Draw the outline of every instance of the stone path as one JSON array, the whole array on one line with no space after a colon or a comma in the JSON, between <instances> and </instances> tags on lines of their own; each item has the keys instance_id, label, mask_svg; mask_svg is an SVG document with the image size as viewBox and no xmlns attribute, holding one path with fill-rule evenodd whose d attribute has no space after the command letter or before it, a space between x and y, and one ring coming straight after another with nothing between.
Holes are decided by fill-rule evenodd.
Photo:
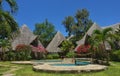
<instances>
[{"instance_id":1,"label":"stone path","mask_svg":"<svg viewBox=\"0 0 120 76\"><path fill-rule=\"evenodd\" d=\"M4 72L2 76L15 76L15 74L13 74L13 72L22 68L23 67L13 66L12 66L9 71Z\"/></svg>"}]
</instances>

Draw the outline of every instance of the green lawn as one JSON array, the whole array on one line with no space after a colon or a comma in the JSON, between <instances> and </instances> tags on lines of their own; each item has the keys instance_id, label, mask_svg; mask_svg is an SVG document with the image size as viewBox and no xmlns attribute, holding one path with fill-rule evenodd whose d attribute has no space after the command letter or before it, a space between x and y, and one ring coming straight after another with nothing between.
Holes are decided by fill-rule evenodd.
<instances>
[{"instance_id":1,"label":"green lawn","mask_svg":"<svg viewBox=\"0 0 120 76\"><path fill-rule=\"evenodd\" d=\"M30 65L22 65L10 64L10 62L0 62L0 65L9 65L9 69L8 67L7 69L8 66L0 67L0 72L4 73L2 72L6 71L10 69L10 67L15 66L21 67L23 68L13 72L17 75L15 76L119 76L120 74L120 62L111 62L111 66L109 66L108 70L103 71L99 72L90 73L86 73L72 74L67 74L53 73L38 72L36 72L32 70L32 66Z\"/></svg>"}]
</instances>

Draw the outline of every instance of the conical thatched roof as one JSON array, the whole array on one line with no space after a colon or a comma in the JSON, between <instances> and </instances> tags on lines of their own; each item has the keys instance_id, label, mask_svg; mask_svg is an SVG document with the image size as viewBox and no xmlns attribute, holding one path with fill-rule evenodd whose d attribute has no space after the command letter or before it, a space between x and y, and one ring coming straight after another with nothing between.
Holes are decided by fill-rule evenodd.
<instances>
[{"instance_id":1,"label":"conical thatched roof","mask_svg":"<svg viewBox=\"0 0 120 76\"><path fill-rule=\"evenodd\" d=\"M31 45L30 44L31 42L37 38L38 37L34 35L29 29L26 25L24 25L20 28L20 32L18 36L13 40L12 45L13 50L15 50L16 46L19 44Z\"/></svg>"},{"instance_id":2,"label":"conical thatched roof","mask_svg":"<svg viewBox=\"0 0 120 76\"><path fill-rule=\"evenodd\" d=\"M73 35L72 35L65 40L69 40L75 36Z\"/></svg>"},{"instance_id":3,"label":"conical thatched roof","mask_svg":"<svg viewBox=\"0 0 120 76\"><path fill-rule=\"evenodd\" d=\"M108 28L112 28L113 30L113 34L115 31L119 31L117 30L120 26L120 23L116 23L118 24L114 24L106 27L103 27L103 29ZM105 41L106 50L110 50L111 48L110 44L106 42ZM120 42L117 43L120 45Z\"/></svg>"},{"instance_id":4,"label":"conical thatched roof","mask_svg":"<svg viewBox=\"0 0 120 76\"><path fill-rule=\"evenodd\" d=\"M87 35L91 36L94 30L99 29L97 30L102 30L102 28L100 28L95 22L89 29L82 39L78 41L77 42L78 45L84 44L86 36Z\"/></svg>"},{"instance_id":5,"label":"conical thatched roof","mask_svg":"<svg viewBox=\"0 0 120 76\"><path fill-rule=\"evenodd\" d=\"M87 35L91 36L94 30L99 29L97 30L102 30L102 28L100 28L95 22L89 29L82 39L76 42L78 45L75 49L75 51L78 47L79 46L85 43L85 40Z\"/></svg>"},{"instance_id":6,"label":"conical thatched roof","mask_svg":"<svg viewBox=\"0 0 120 76\"><path fill-rule=\"evenodd\" d=\"M120 23L116 23L118 24L114 24L106 27L103 27L103 29L111 27L113 30L114 31L112 32L117 31L118 27L119 29Z\"/></svg>"},{"instance_id":7,"label":"conical thatched roof","mask_svg":"<svg viewBox=\"0 0 120 76\"><path fill-rule=\"evenodd\" d=\"M52 40L47 47L46 50L51 53L60 52L60 48L58 47L65 39L65 37L59 32L58 31Z\"/></svg>"}]
</instances>

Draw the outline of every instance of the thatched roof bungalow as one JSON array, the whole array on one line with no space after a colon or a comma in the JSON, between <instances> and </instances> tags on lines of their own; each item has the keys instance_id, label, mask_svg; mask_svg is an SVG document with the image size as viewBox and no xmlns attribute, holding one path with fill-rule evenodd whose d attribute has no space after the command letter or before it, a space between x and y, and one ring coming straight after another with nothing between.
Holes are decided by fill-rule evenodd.
<instances>
[{"instance_id":1,"label":"thatched roof bungalow","mask_svg":"<svg viewBox=\"0 0 120 76\"><path fill-rule=\"evenodd\" d=\"M17 34L17 36L12 42L12 47L14 51L16 47L16 46L20 44L30 45L37 40L37 43L39 43L36 45L42 45L40 41L38 41L37 38L37 36L32 33L27 26L28 25L24 25L20 28L20 32L18 36Z\"/></svg>"},{"instance_id":2,"label":"thatched roof bungalow","mask_svg":"<svg viewBox=\"0 0 120 76\"><path fill-rule=\"evenodd\" d=\"M65 37L58 31L52 40L48 45L46 49L48 52L49 53L56 53L61 52L61 51L59 47L59 46L65 39Z\"/></svg>"},{"instance_id":3,"label":"thatched roof bungalow","mask_svg":"<svg viewBox=\"0 0 120 76\"><path fill-rule=\"evenodd\" d=\"M111 27L113 30L113 34L116 30L117 32L118 27L119 29L120 23L112 25L105 27L101 27L103 28L99 27L95 22L89 29L82 39L76 42L78 44L76 48L75 47L75 51L77 51L77 48L81 45L85 44L85 41L87 36L91 36L94 30L98 29L99 30L103 30L103 29ZM106 42L105 41L106 50L110 50L111 48L110 44Z\"/></svg>"},{"instance_id":4,"label":"thatched roof bungalow","mask_svg":"<svg viewBox=\"0 0 120 76\"><path fill-rule=\"evenodd\" d=\"M77 47L75 48L75 52L79 46L85 44L85 42L87 35L91 36L94 30L99 29L97 30L102 30L101 26L100 28L95 22L89 29L86 33L82 39L76 42L77 43Z\"/></svg>"},{"instance_id":5,"label":"thatched roof bungalow","mask_svg":"<svg viewBox=\"0 0 120 76\"><path fill-rule=\"evenodd\" d=\"M111 26L102 27L102 29L109 28L109 27L113 29L113 33L115 30L116 32L119 27L120 27L120 23L116 23L118 24L109 25Z\"/></svg>"},{"instance_id":6,"label":"thatched roof bungalow","mask_svg":"<svg viewBox=\"0 0 120 76\"><path fill-rule=\"evenodd\" d=\"M117 23L106 27L102 27L103 29L108 28L112 28L113 29L112 33L115 33L116 30L117 32L120 27L120 23ZM109 43L106 42L105 46L107 46L106 49L109 49L110 47ZM120 42L117 42L119 46L120 46Z\"/></svg>"}]
</instances>

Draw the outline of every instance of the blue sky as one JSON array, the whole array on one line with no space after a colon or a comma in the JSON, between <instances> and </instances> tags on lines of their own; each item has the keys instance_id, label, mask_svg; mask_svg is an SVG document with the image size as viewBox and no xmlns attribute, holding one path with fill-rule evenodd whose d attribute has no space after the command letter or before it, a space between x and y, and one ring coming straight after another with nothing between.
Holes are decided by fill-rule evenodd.
<instances>
[{"instance_id":1,"label":"blue sky","mask_svg":"<svg viewBox=\"0 0 120 76\"><path fill-rule=\"evenodd\" d=\"M68 15L74 16L77 10L80 9L85 8L89 11L90 15L90 19L91 19L99 25L101 26L105 26L115 24L120 22L120 0L17 0L19 8L19 10L17 14L15 15L15 19L16 19L20 26L24 24L28 25L28 27L32 30L34 30L34 27L35 23L40 23L44 21L47 18L49 22L53 23L55 26L56 30L61 32L62 34L67 35L67 34L63 25L62 26L62 22L66 16L70 16Z\"/></svg>"}]
</instances>

